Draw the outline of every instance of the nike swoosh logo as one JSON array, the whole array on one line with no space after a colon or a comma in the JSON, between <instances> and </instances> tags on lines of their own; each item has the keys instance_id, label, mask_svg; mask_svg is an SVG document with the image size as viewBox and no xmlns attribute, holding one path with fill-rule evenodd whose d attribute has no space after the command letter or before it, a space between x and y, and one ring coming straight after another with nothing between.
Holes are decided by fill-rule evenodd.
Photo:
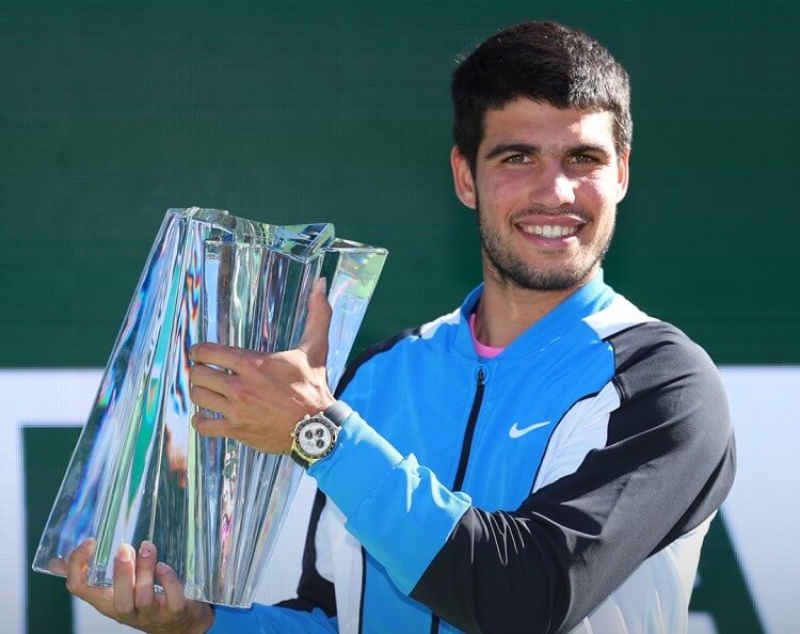
<instances>
[{"instance_id":1,"label":"nike swoosh logo","mask_svg":"<svg viewBox=\"0 0 800 634\"><path fill-rule=\"evenodd\" d=\"M509 430L509 437L513 439L519 438L534 430L550 425L552 421L545 421L543 422L535 423L523 428L519 428L516 421Z\"/></svg>"}]
</instances>

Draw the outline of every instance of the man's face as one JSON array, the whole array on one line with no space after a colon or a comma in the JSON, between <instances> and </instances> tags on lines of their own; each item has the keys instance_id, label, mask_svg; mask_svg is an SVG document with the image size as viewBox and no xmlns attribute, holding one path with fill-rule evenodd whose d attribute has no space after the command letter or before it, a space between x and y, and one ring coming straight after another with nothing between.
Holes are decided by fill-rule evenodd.
<instances>
[{"instance_id":1,"label":"man's face","mask_svg":"<svg viewBox=\"0 0 800 634\"><path fill-rule=\"evenodd\" d=\"M583 283L597 270L610 242L614 227L617 203L625 196L628 179L628 152L619 157L614 148L612 117L610 113L557 108L521 97L499 110L487 111L484 123L484 138L479 146L474 175L463 155L454 149L451 158L457 194L464 204L477 210L483 249L484 276L487 282L538 290L566 290Z\"/></svg>"}]
</instances>

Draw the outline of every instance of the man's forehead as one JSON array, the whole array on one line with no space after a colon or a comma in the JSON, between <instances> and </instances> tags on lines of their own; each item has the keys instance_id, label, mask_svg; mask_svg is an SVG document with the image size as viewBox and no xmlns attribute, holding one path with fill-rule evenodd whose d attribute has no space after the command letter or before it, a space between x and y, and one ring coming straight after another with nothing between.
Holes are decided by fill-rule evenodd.
<instances>
[{"instance_id":1,"label":"man's forehead","mask_svg":"<svg viewBox=\"0 0 800 634\"><path fill-rule=\"evenodd\" d=\"M573 108L559 108L548 104L524 98L512 101L500 108L486 110L484 118L484 131L488 132L490 128L501 127L505 125L516 126L523 124L532 128L544 126L550 128L568 129L577 132L582 128L589 130L601 130L611 132L613 128L613 114L607 110L593 110Z\"/></svg>"},{"instance_id":2,"label":"man's forehead","mask_svg":"<svg viewBox=\"0 0 800 634\"><path fill-rule=\"evenodd\" d=\"M569 108L560 108L526 99L514 101L499 109L488 110L485 115L482 145L484 149L500 144L522 144L539 147L543 152L559 152L578 146L589 145L614 149L613 116L609 111L598 111Z\"/></svg>"}]
</instances>

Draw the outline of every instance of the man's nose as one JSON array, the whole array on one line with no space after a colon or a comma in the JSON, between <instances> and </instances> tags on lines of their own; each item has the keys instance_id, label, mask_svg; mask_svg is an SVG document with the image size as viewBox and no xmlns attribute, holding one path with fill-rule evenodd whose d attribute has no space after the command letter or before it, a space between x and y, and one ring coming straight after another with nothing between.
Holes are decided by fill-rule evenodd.
<instances>
[{"instance_id":1,"label":"man's nose","mask_svg":"<svg viewBox=\"0 0 800 634\"><path fill-rule=\"evenodd\" d=\"M572 205L575 201L575 182L559 167L549 167L538 174L531 192L532 203L551 208L556 208L568 205Z\"/></svg>"}]
</instances>

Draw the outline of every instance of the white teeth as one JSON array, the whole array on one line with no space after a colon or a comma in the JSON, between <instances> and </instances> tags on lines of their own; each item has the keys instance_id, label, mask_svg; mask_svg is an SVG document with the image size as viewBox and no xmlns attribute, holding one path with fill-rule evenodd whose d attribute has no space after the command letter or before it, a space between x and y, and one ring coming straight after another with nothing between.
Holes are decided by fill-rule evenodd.
<instances>
[{"instance_id":1,"label":"white teeth","mask_svg":"<svg viewBox=\"0 0 800 634\"><path fill-rule=\"evenodd\" d=\"M577 231L577 226L545 225L529 225L527 226L523 226L523 230L527 233L538 235L548 238L554 238L574 235Z\"/></svg>"}]
</instances>

